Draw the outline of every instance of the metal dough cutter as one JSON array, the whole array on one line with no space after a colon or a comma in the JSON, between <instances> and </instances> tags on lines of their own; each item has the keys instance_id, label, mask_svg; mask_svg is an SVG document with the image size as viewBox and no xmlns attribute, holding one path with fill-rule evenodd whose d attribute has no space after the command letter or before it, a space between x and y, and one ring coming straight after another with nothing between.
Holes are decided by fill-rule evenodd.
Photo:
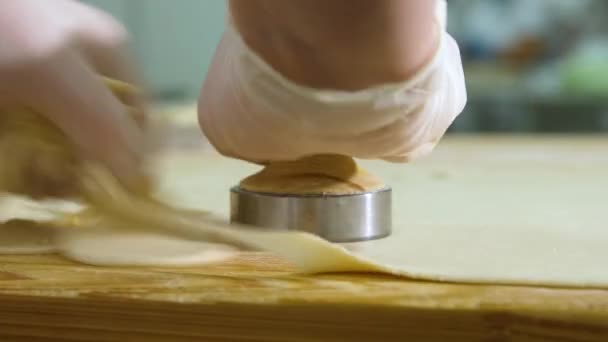
<instances>
[{"instance_id":1,"label":"metal dough cutter","mask_svg":"<svg viewBox=\"0 0 608 342\"><path fill-rule=\"evenodd\" d=\"M371 240L385 237L391 234L392 201L391 196L391 188L387 187L380 190L346 195L328 195L324 194L312 195L262 193L245 190L237 186L231 189L231 221L248 225L262 227L269 229L297 230L312 233L332 242L344 243Z\"/></svg>"}]
</instances>

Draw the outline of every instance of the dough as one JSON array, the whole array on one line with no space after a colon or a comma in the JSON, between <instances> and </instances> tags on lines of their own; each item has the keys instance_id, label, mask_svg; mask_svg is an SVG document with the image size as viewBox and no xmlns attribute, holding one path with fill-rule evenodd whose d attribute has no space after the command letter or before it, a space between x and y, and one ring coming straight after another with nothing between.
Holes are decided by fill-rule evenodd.
<instances>
[{"instance_id":1,"label":"dough","mask_svg":"<svg viewBox=\"0 0 608 342\"><path fill-rule=\"evenodd\" d=\"M111 229L85 229L80 231L63 234L58 244L58 248L63 255L73 260L88 264L104 266L178 266L201 265L220 262L232 258L238 254L238 249L228 245L202 242L176 238L168 235L142 232L122 231Z\"/></svg>"},{"instance_id":2,"label":"dough","mask_svg":"<svg viewBox=\"0 0 608 342\"><path fill-rule=\"evenodd\" d=\"M177 266L200 265L219 262L235 256L239 250L235 247L209 241L190 240L152 230L149 226L143 226L138 222L109 215L89 209L84 211L63 217L61 221L56 221L56 225L64 228L59 231L56 239L59 252L70 259L88 264L108 266ZM206 215L185 211L182 216L197 221Z\"/></svg>"},{"instance_id":3,"label":"dough","mask_svg":"<svg viewBox=\"0 0 608 342\"><path fill-rule=\"evenodd\" d=\"M40 254L51 253L56 250L54 239L54 229L43 224L31 221L17 220L11 220L0 224L0 254Z\"/></svg>"},{"instance_id":4,"label":"dough","mask_svg":"<svg viewBox=\"0 0 608 342\"><path fill-rule=\"evenodd\" d=\"M80 183L88 166L78 156L71 143L61 131L41 115L26 108L1 108L0 113L0 189L6 193L0 198L0 253L45 253L57 251L78 261L108 265L170 265L199 264L222 260L233 255L235 248L226 245L186 240L141 229L134 230L137 223L113 218L111 213L97 213L92 215L90 211L81 212L85 207L75 202L48 200L35 201L27 198L40 196L62 197L67 196L85 196L88 203L95 202L96 193L82 193ZM139 90L118 80L102 78L110 90L122 101L129 113L137 122L141 122L140 114L128 105L132 95ZM148 120L146 148L153 151L159 148L158 125L151 125ZM145 197L150 189L144 179L138 190L139 196ZM197 219L206 214L180 211L180 215ZM29 197L18 196L13 194L23 194ZM129 203L121 203L127 207Z\"/></svg>"},{"instance_id":5,"label":"dough","mask_svg":"<svg viewBox=\"0 0 608 342\"><path fill-rule=\"evenodd\" d=\"M269 251L290 260L304 273L358 271L391 273L420 279L497 284L528 284L608 288L608 274L605 270L605 262L608 258L608 237L606 204L608 196L602 189L608 189L608 160L587 160L573 164L567 158L535 161L527 157L530 151L524 150L517 154L497 154L487 146L479 149L488 155L472 158L468 149L453 157L439 149L436 154L438 161L423 161L411 166L392 165L379 162L366 162L366 166L379 171L388 184L393 184L394 203L394 232L389 238L349 245L350 250L304 233L274 233L251 230L223 229L226 234L256 248ZM189 207L201 207L227 217L228 189L234 180L245 178L252 168L238 168L239 162L217 158L195 161L189 156L173 156L167 164L163 188L174 189L173 199L179 197L179 193L189 194L190 203L181 203ZM191 170L205 170L205 177L198 177L198 183L186 176Z\"/></svg>"},{"instance_id":6,"label":"dough","mask_svg":"<svg viewBox=\"0 0 608 342\"><path fill-rule=\"evenodd\" d=\"M98 187L98 207L115 222L105 222L104 216L76 214L81 220L71 227L68 216L53 222L61 228L60 248L63 254L78 261L103 265L177 265L185 263L205 263L215 259L214 250L233 252L225 249L227 245L264 250L283 257L295 264L302 273L331 272L386 272L419 279L500 284L529 284L608 288L608 276L603 263L608 257L608 232L605 228L606 217L604 189L608 184L602 176L608 165L590 163L576 166L577 179L572 177L572 167L553 166L551 174L546 172L548 167L531 164L523 168L521 163L477 163L455 166L441 170L442 165L424 164L404 170L402 166L387 169L379 164L372 166L384 171L385 179L397 183L400 178L407 178L406 187L394 190L395 222L393 235L385 239L354 244L355 252L305 233L283 232L266 232L226 224L224 218L228 205L227 190L232 181L246 175L251 169L234 168L239 162L221 159L192 161L191 156L182 159L177 156L166 160L162 185L166 189L190 193L188 208L201 207L223 215L219 217L171 208L151 200L126 193L114 182L101 173L87 187L92 192ZM186 178L193 170L205 170L206 177ZM186 254L173 253L175 246ZM163 243L168 253L163 252Z\"/></svg>"},{"instance_id":7,"label":"dough","mask_svg":"<svg viewBox=\"0 0 608 342\"><path fill-rule=\"evenodd\" d=\"M84 161L73 144L65 134L50 121L40 114L26 107L2 107L0 111L0 190L6 192L25 195L35 198L50 196L56 198L71 198L79 196L79 187L78 183L81 165ZM101 79L120 101L129 101L137 90L132 86L123 82L102 77ZM159 149L158 126L150 124L154 122L148 120L142 130L146 139L142 147L147 151L153 152ZM142 114L130 107L125 102L125 111L133 118L135 122L142 123ZM148 178L142 177L136 185L137 191L143 192L149 191Z\"/></svg>"},{"instance_id":8,"label":"dough","mask_svg":"<svg viewBox=\"0 0 608 342\"><path fill-rule=\"evenodd\" d=\"M502 158L497 153L476 159L465 153L437 164L420 162L409 167L370 163L375 170L384 170L382 178L394 185L394 234L386 239L349 245L350 250L302 232L270 232L227 224L228 190L235 180L246 178L250 170L242 163L221 158L195 160L191 154L182 159L177 154L159 164L162 176L160 196L189 209L178 209L151 197L146 186L141 193L128 193L105 169L74 163L61 141L38 141L34 139L62 139L53 134L34 134L33 128L47 130L48 126L28 125L25 115L4 115L1 119L14 120L11 131L30 135L30 139L14 136L12 142L22 142L25 153L11 159L22 164L0 163L0 189L36 195L45 184L32 183L27 173L21 172L31 161L30 156L46 151L59 159L44 160L41 170L53 169L59 164L77 177L78 189L89 207L70 202L29 202L14 196L0 198L0 249L1 253L50 252L56 248L64 255L77 261L98 265L169 265L202 264L224 260L245 249L268 251L291 261L304 273L329 272L384 272L420 279L483 283L555 285L608 288L608 275L604 265L608 257L607 203L608 161L588 160L584 162L516 160L513 155ZM300 161L274 164L240 183L245 189L272 192L346 193L381 188L383 183L360 169L349 157L317 156ZM219 216L193 210L203 207ZM64 173L54 171L49 173L63 177ZM0 154L10 160L11 154Z\"/></svg>"},{"instance_id":9,"label":"dough","mask_svg":"<svg viewBox=\"0 0 608 342\"><path fill-rule=\"evenodd\" d=\"M359 168L353 158L346 156L330 154L326 155L316 155L293 161L283 162L276 162L266 166L263 170L241 181L240 187L245 190L267 193L282 194L350 194L378 190L385 187L384 183L378 178Z\"/></svg>"},{"instance_id":10,"label":"dough","mask_svg":"<svg viewBox=\"0 0 608 342\"><path fill-rule=\"evenodd\" d=\"M57 219L65 214L81 211L82 205L73 202L56 200L36 201L30 200L23 197L12 195L4 194L0 196L0 254L32 254L51 253L56 250L54 239L57 232L49 223L43 223Z\"/></svg>"},{"instance_id":11,"label":"dough","mask_svg":"<svg viewBox=\"0 0 608 342\"><path fill-rule=\"evenodd\" d=\"M81 204L73 201L48 199L36 201L22 196L4 193L0 195L0 222L6 222L12 220L26 219L32 221L51 221L59 218L66 214L76 213L81 211L85 207Z\"/></svg>"},{"instance_id":12,"label":"dough","mask_svg":"<svg viewBox=\"0 0 608 342\"><path fill-rule=\"evenodd\" d=\"M241 179L252 171L249 167L241 168L242 163L221 158L196 160L189 156L174 155L163 162L161 186L167 198L184 198L186 211L173 208L148 198L127 193L107 174L96 170L84 185L89 194L95 194L97 214L87 216L86 212L51 219L59 229L60 250L63 254L78 261L103 265L178 265L223 260L224 254L216 259L215 251L233 253L235 247L263 250L281 256L295 264L302 273L331 272L385 272L419 279L498 284L527 284L608 288L608 276L604 263L608 258L608 231L605 227L607 197L602 189L608 188L608 180L604 176L608 166L608 161L577 163L544 161L540 162L512 160L513 155L498 160L463 163L421 163L407 168L379 163L368 163L375 169L380 170L387 182L401 185L394 188L394 233L390 238L348 245L356 247L354 252L306 233L284 232L265 232L245 227L227 226L228 189L235 179ZM219 216L196 212L192 208L206 208ZM205 177L200 177L199 170L205 170Z\"/></svg>"}]
</instances>

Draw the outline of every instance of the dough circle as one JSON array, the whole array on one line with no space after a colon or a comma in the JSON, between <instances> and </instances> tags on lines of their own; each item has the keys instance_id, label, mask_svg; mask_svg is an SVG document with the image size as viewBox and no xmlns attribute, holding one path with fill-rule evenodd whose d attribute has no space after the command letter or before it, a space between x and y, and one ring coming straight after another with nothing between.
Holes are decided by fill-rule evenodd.
<instances>
[{"instance_id":1,"label":"dough circle","mask_svg":"<svg viewBox=\"0 0 608 342\"><path fill-rule=\"evenodd\" d=\"M70 259L87 264L103 266L183 266L202 265L221 262L238 255L238 250L228 245L187 240L172 237L167 235L144 232L119 232L115 230L99 229L83 229L83 231L64 233L58 241L58 248L62 254Z\"/></svg>"}]
</instances>

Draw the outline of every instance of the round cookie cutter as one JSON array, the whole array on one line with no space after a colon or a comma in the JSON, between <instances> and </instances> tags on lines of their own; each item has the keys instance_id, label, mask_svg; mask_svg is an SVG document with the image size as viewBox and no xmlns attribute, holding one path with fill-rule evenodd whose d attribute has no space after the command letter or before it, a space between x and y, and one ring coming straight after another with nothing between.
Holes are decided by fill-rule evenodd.
<instances>
[{"instance_id":1,"label":"round cookie cutter","mask_svg":"<svg viewBox=\"0 0 608 342\"><path fill-rule=\"evenodd\" d=\"M231 213L230 218L232 222L274 230L290 230L310 232L332 242L343 243L372 240L382 238L391 234L392 219L392 191L389 186L378 190L353 194L286 194L264 193L249 191L236 186L231 189L230 202Z\"/></svg>"}]
</instances>

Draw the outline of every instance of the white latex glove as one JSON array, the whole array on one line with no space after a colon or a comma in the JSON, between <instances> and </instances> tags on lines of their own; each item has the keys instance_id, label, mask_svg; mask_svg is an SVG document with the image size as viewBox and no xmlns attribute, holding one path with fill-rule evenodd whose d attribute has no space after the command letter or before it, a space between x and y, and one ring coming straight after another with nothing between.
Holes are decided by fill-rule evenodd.
<instances>
[{"instance_id":1,"label":"white latex glove","mask_svg":"<svg viewBox=\"0 0 608 342\"><path fill-rule=\"evenodd\" d=\"M199 100L199 122L204 133L219 152L228 156L255 162L290 160L317 153L337 153L365 159L382 159L395 162L407 162L431 151L466 104L466 91L461 60L457 44L445 30L445 8L439 7L437 21L441 31L440 44L432 60L413 77L404 83L390 84L353 92L313 89L295 84L278 73L244 43L236 29L229 25L218 47Z\"/></svg>"},{"instance_id":2,"label":"white latex glove","mask_svg":"<svg viewBox=\"0 0 608 342\"><path fill-rule=\"evenodd\" d=\"M0 108L15 107L28 107L44 115L64 131L82 151L85 158L98 160L108 165L117 176L128 184L139 177L138 173L141 133L135 121L128 116L123 105L104 85L97 75L101 74L131 83L137 82L125 48L127 34L121 25L107 14L76 1L68 0L9 0L0 2ZM142 109L139 99L130 99L131 105Z\"/></svg>"}]
</instances>

